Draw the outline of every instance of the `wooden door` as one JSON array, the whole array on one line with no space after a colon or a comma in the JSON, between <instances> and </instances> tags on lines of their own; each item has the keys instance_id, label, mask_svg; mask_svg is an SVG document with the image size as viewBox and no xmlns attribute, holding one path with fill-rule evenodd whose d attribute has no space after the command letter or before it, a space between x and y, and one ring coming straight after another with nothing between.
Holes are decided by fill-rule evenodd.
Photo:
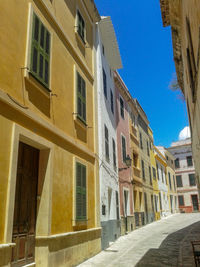
<instances>
[{"instance_id":1,"label":"wooden door","mask_svg":"<svg viewBox=\"0 0 200 267\"><path fill-rule=\"evenodd\" d=\"M24 143L20 142L19 145L18 160L17 171L16 184L15 203L14 212L13 233L12 240L17 246L13 249L11 266L15 267L22 266L29 263L34 262L35 244L35 234L37 198L38 171L39 157L39 150L36 149Z\"/></svg>"}]
</instances>

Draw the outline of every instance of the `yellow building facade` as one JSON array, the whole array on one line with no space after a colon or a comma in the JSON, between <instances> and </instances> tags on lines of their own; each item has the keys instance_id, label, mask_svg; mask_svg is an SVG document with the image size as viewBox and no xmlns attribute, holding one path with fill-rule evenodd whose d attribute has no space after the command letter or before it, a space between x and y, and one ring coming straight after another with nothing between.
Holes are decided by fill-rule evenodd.
<instances>
[{"instance_id":1,"label":"yellow building facade","mask_svg":"<svg viewBox=\"0 0 200 267\"><path fill-rule=\"evenodd\" d=\"M160 219L160 212L158 209L159 190L158 185L157 175L156 168L155 151L154 145L153 132L149 126L148 130L150 141L150 156L151 166L152 176L153 192L153 196L151 196L151 200L153 208L154 214L155 221Z\"/></svg>"},{"instance_id":2,"label":"yellow building facade","mask_svg":"<svg viewBox=\"0 0 200 267\"><path fill-rule=\"evenodd\" d=\"M0 46L0 122L1 126L0 137L0 237L0 266L23 266L27 264L31 266L71 266L77 264L99 252L101 248L101 229L99 225L99 192L97 152L97 121L95 109L96 99L93 70L94 60L94 24L101 19L92 0L78 1L21 0L17 1L1 1L0 6L1 25L0 30L1 41Z\"/></svg>"},{"instance_id":3,"label":"yellow building facade","mask_svg":"<svg viewBox=\"0 0 200 267\"><path fill-rule=\"evenodd\" d=\"M137 110L135 101L133 100L131 96L130 95L129 108L129 122L130 142L131 154L132 164L131 168L132 172L133 195L134 201L134 209L135 227L138 227L142 225L142 220L141 213L142 215L144 211L143 190L143 183L141 175L140 157L139 140L138 124L137 122L138 112Z\"/></svg>"}]
</instances>

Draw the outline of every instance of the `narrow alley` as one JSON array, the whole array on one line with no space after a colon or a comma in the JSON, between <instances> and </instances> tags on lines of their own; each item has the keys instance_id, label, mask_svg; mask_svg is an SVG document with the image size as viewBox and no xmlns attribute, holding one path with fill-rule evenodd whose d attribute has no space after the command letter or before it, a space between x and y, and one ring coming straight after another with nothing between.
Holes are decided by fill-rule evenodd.
<instances>
[{"instance_id":1,"label":"narrow alley","mask_svg":"<svg viewBox=\"0 0 200 267\"><path fill-rule=\"evenodd\" d=\"M134 266L139 267L146 267L150 266L161 267L167 266L174 267L183 267L187 266L190 267L195 266L192 253L192 249L190 241L200 239L200 217L199 213L193 213L191 214L176 214L159 221L150 224L136 230L127 235L121 237L111 246L94 257L82 263L79 267L90 267L94 266L105 267L117 266L124 267Z\"/></svg>"}]
</instances>

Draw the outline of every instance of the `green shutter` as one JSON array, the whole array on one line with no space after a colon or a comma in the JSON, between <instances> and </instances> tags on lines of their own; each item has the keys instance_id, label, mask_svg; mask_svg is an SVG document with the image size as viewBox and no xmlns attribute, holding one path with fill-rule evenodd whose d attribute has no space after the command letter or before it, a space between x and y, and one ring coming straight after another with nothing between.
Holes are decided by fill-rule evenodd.
<instances>
[{"instance_id":1,"label":"green shutter","mask_svg":"<svg viewBox=\"0 0 200 267\"><path fill-rule=\"evenodd\" d=\"M87 205L86 200L87 202L86 191L86 166L83 165L79 163L76 163L76 220L84 220L86 219L87 211Z\"/></svg>"},{"instance_id":2,"label":"green shutter","mask_svg":"<svg viewBox=\"0 0 200 267\"><path fill-rule=\"evenodd\" d=\"M124 137L122 135L122 152L123 158L123 162L125 162L126 158L126 142Z\"/></svg>"},{"instance_id":3,"label":"green shutter","mask_svg":"<svg viewBox=\"0 0 200 267\"><path fill-rule=\"evenodd\" d=\"M84 80L78 72L77 73L77 115L79 119L86 123L86 84Z\"/></svg>"},{"instance_id":4,"label":"green shutter","mask_svg":"<svg viewBox=\"0 0 200 267\"><path fill-rule=\"evenodd\" d=\"M43 24L36 15L34 12L33 17L33 27L32 34L31 55L31 62L30 71L35 78L48 88L49 86L49 73L50 53L50 34Z\"/></svg>"}]
</instances>

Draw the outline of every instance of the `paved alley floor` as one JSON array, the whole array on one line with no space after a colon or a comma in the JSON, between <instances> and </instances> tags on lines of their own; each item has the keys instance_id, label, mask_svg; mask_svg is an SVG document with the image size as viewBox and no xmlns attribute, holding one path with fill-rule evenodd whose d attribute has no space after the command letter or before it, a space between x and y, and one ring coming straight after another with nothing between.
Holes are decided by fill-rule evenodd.
<instances>
[{"instance_id":1,"label":"paved alley floor","mask_svg":"<svg viewBox=\"0 0 200 267\"><path fill-rule=\"evenodd\" d=\"M200 213L193 213L191 214L175 214L156 222L147 225L119 238L111 247L79 265L79 267L90 267L94 266L101 267L115 267L113 266L126 267L132 266L141 267L162 267L166 266L177 267L190 267L195 266L192 251L190 240L200 240Z\"/></svg>"}]
</instances>

